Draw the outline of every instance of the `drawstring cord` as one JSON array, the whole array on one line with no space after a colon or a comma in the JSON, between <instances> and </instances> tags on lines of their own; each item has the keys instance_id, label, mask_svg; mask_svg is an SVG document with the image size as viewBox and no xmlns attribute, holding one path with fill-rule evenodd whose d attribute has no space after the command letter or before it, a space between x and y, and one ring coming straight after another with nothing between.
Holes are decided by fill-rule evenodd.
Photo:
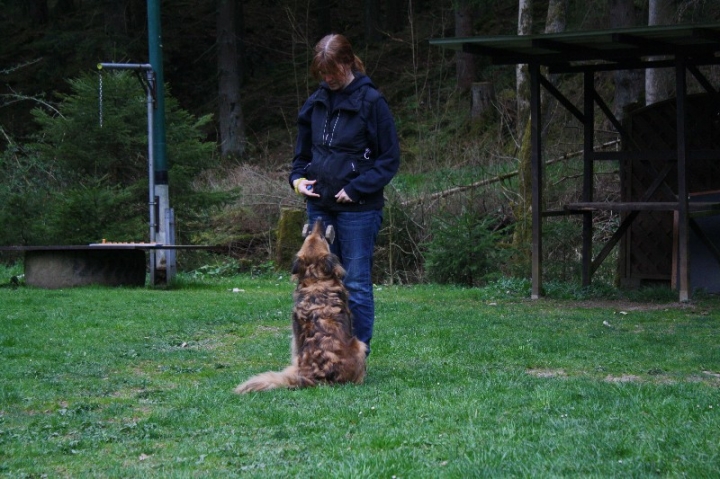
<instances>
[{"instance_id":1,"label":"drawstring cord","mask_svg":"<svg viewBox=\"0 0 720 479\"><path fill-rule=\"evenodd\" d=\"M339 110L337 116L331 132L328 135L327 129L328 123L332 120L329 114L325 124L323 136L323 141L326 146L331 146L332 142L334 138L334 133L339 121L341 115Z\"/></svg>"}]
</instances>

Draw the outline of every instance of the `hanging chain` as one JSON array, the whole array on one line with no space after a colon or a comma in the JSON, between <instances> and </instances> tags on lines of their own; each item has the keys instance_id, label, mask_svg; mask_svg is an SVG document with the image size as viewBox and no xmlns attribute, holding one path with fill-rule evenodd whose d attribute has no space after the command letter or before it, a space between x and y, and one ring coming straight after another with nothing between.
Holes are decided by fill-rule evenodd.
<instances>
[{"instance_id":1,"label":"hanging chain","mask_svg":"<svg viewBox=\"0 0 720 479\"><path fill-rule=\"evenodd\" d=\"M99 78L99 125L101 129L103 126L103 77L102 72L98 72Z\"/></svg>"}]
</instances>

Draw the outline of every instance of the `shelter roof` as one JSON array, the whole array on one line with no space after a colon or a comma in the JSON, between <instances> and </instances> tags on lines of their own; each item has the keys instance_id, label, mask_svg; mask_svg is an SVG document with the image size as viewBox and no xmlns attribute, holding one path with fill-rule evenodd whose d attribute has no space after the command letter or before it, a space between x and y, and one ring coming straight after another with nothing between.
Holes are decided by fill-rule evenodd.
<instances>
[{"instance_id":1,"label":"shelter roof","mask_svg":"<svg viewBox=\"0 0 720 479\"><path fill-rule=\"evenodd\" d=\"M548 34L460 37L429 40L431 45L489 57L493 64L502 65L535 63L550 67L550 71L556 72L584 70L613 70L639 68L651 66L672 66L675 58L683 57L697 64L719 63L720 41L720 23L684 25L660 26Z\"/></svg>"}]
</instances>

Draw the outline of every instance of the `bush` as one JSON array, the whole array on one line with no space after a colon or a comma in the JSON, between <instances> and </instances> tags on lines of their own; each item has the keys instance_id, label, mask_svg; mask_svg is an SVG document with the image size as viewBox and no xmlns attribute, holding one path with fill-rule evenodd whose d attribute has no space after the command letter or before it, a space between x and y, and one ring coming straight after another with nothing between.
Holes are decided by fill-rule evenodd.
<instances>
[{"instance_id":1,"label":"bush","mask_svg":"<svg viewBox=\"0 0 720 479\"><path fill-rule=\"evenodd\" d=\"M500 247L500 243L507 233L507 228L497 228L498 220L489 215L482 216L473 211L465 211L457 216L449 219L438 217L433 221L432 240L427 244L426 267L430 281L475 286L483 284L501 276L501 268L507 258L508 250Z\"/></svg>"},{"instance_id":2,"label":"bush","mask_svg":"<svg viewBox=\"0 0 720 479\"><path fill-rule=\"evenodd\" d=\"M0 237L4 244L84 244L106 238L116 241L144 241L148 235L148 200L147 113L144 90L133 75L125 72L103 73L103 105L101 113L98 107L98 76L89 74L70 81L71 93L60 96L60 105L54 110L35 108L33 115L40 128L32 143L23 149L4 152L0 162L0 173L13 172L0 178L0 220L11 228ZM182 242L184 234L182 227L191 228L203 220L202 209L225 202L229 194L209 193L195 189L192 182L203 171L216 166L215 143L203 141L202 127L211 121L211 115L196 118L180 108L176 100L168 94L166 100L166 136L171 204L178 219L177 241Z\"/></svg>"},{"instance_id":3,"label":"bush","mask_svg":"<svg viewBox=\"0 0 720 479\"><path fill-rule=\"evenodd\" d=\"M36 157L28 153L11 140L6 150L0 152L0 225L0 244L7 245L19 245L30 244L35 238L42 237L45 225L35 219L43 214L48 199L43 187L46 183L49 175L38 163Z\"/></svg>"},{"instance_id":4,"label":"bush","mask_svg":"<svg viewBox=\"0 0 720 479\"><path fill-rule=\"evenodd\" d=\"M389 188L385 191L388 196L384 211L383 224L376 243L374 281L392 284L412 284L420 282L424 279L424 269L423 244L425 243L426 227L418 218L414 208L403 205L400 197L394 189Z\"/></svg>"},{"instance_id":5,"label":"bush","mask_svg":"<svg viewBox=\"0 0 720 479\"><path fill-rule=\"evenodd\" d=\"M124 189L119 186L105 185L101 180L94 185L80 186L56 193L53 198L53 214L49 221L49 228L52 233L54 241L60 244L85 244L91 242L101 242L103 238L109 241L135 242L144 241L148 230L146 207L137 200L137 196L132 190Z\"/></svg>"}]
</instances>

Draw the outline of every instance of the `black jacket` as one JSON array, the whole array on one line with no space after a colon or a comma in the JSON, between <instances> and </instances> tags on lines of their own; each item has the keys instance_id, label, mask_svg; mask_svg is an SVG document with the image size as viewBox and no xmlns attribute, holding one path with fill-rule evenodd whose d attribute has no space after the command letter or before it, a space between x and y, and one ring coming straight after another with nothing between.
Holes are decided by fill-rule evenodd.
<instances>
[{"instance_id":1,"label":"black jacket","mask_svg":"<svg viewBox=\"0 0 720 479\"><path fill-rule=\"evenodd\" d=\"M386 100L377 90L369 77L356 73L356 79L341 91L332 92L324 82L308 99L300 110L298 118L298 138L289 180L291 184L295 179L303 177L312 180L317 180L313 190L322 197L308 199L327 211L363 211L382 208L384 204L383 189L398 171L400 152L394 121ZM353 203L337 203L334 197L343 187Z\"/></svg>"}]
</instances>

